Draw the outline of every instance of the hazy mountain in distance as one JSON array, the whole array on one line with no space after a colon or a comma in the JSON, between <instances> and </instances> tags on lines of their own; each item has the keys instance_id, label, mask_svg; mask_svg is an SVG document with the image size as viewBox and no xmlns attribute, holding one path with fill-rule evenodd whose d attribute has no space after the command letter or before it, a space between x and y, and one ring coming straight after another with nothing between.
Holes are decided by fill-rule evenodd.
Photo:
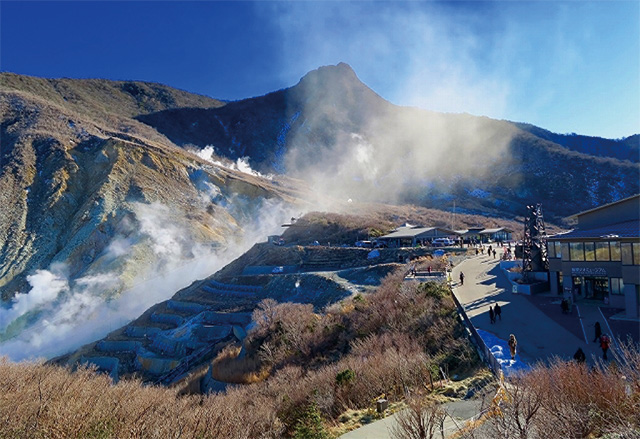
<instances>
[{"instance_id":1,"label":"hazy mountain in distance","mask_svg":"<svg viewBox=\"0 0 640 439\"><path fill-rule=\"evenodd\" d=\"M557 135L537 127L463 114L442 114L414 108L396 106L386 101L361 82L349 65L342 64L322 67L305 75L296 86L259 97L229 103L219 108L171 109L136 117L141 121L150 125L179 145L214 146L217 153L231 159L247 157L252 166L264 172L276 172L307 180L311 186L338 197L389 202L412 202L432 207L451 209L455 200L457 208L470 212L512 216L521 214L529 203L541 201L549 218L558 218L639 192L638 135L617 141L590 137Z\"/></svg>"}]
</instances>

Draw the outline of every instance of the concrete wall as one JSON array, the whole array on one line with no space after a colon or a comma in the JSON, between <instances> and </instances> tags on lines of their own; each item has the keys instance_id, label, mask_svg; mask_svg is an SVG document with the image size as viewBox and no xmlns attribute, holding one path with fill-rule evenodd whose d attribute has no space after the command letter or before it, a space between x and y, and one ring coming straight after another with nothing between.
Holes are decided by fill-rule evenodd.
<instances>
[{"instance_id":1,"label":"concrete wall","mask_svg":"<svg viewBox=\"0 0 640 439\"><path fill-rule=\"evenodd\" d=\"M208 326L198 326L194 332L196 336L199 340L210 342L222 339L230 335L232 330L232 325L220 325L212 326L206 325Z\"/></svg>"},{"instance_id":2,"label":"concrete wall","mask_svg":"<svg viewBox=\"0 0 640 439\"><path fill-rule=\"evenodd\" d=\"M114 383L117 383L119 379L118 371L119 367L119 359L112 357L81 357L79 363L84 364L95 365L99 371L108 373Z\"/></svg>"},{"instance_id":3,"label":"concrete wall","mask_svg":"<svg viewBox=\"0 0 640 439\"><path fill-rule=\"evenodd\" d=\"M136 359L137 365L139 368L152 374L159 375L164 374L172 370L177 367L180 363L180 361L175 359L169 359L154 357L149 353L147 354L139 354Z\"/></svg>"},{"instance_id":4,"label":"concrete wall","mask_svg":"<svg viewBox=\"0 0 640 439\"><path fill-rule=\"evenodd\" d=\"M640 196L636 196L611 206L598 209L593 212L578 215L578 225L579 229L589 229L599 227L610 224L640 219Z\"/></svg>"},{"instance_id":5,"label":"concrete wall","mask_svg":"<svg viewBox=\"0 0 640 439\"><path fill-rule=\"evenodd\" d=\"M247 313L224 313L218 312L208 311L203 314L203 322L207 324L213 325L220 324L239 325L246 326L251 320L251 314Z\"/></svg>"},{"instance_id":6,"label":"concrete wall","mask_svg":"<svg viewBox=\"0 0 640 439\"><path fill-rule=\"evenodd\" d=\"M197 314L207 309L206 306L197 303L171 300L167 300L167 308L180 312L195 314Z\"/></svg>"},{"instance_id":7,"label":"concrete wall","mask_svg":"<svg viewBox=\"0 0 640 439\"><path fill-rule=\"evenodd\" d=\"M629 284L631 285L625 285L624 292L625 303L626 313L627 317L634 318L640 317L640 294L639 289L637 285Z\"/></svg>"},{"instance_id":8,"label":"concrete wall","mask_svg":"<svg viewBox=\"0 0 640 439\"><path fill-rule=\"evenodd\" d=\"M130 337L142 338L145 337L151 337L160 332L160 328L154 327L128 326L125 331L125 334Z\"/></svg>"},{"instance_id":9,"label":"concrete wall","mask_svg":"<svg viewBox=\"0 0 640 439\"><path fill-rule=\"evenodd\" d=\"M134 352L143 344L139 341L127 340L119 341L107 340L101 340L96 344L96 349L103 352Z\"/></svg>"},{"instance_id":10,"label":"concrete wall","mask_svg":"<svg viewBox=\"0 0 640 439\"><path fill-rule=\"evenodd\" d=\"M184 356L186 353L186 343L182 340L178 340L165 336L161 334L157 334L154 338L150 346L152 350L163 355L176 356Z\"/></svg>"},{"instance_id":11,"label":"concrete wall","mask_svg":"<svg viewBox=\"0 0 640 439\"><path fill-rule=\"evenodd\" d=\"M278 274L289 274L296 273L299 268L297 265L285 265L287 266L245 266L242 273L244 275L257 275L274 274L274 268L281 267L283 271L278 270Z\"/></svg>"},{"instance_id":12,"label":"concrete wall","mask_svg":"<svg viewBox=\"0 0 640 439\"><path fill-rule=\"evenodd\" d=\"M174 314L160 313L153 313L150 318L153 322L170 324L176 327L180 326L184 321L182 317Z\"/></svg>"}]
</instances>

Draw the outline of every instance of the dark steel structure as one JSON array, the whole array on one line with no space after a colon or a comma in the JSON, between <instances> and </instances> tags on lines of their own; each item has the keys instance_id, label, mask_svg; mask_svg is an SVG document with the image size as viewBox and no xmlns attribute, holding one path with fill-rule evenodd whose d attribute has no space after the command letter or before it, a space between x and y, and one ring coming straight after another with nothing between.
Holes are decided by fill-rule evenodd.
<instances>
[{"instance_id":1,"label":"dark steel structure","mask_svg":"<svg viewBox=\"0 0 640 439\"><path fill-rule=\"evenodd\" d=\"M525 218L523 248L523 276L525 280L530 272L539 271L549 271L549 265L546 241L547 236L542 211L541 204L527 206L528 212Z\"/></svg>"}]
</instances>

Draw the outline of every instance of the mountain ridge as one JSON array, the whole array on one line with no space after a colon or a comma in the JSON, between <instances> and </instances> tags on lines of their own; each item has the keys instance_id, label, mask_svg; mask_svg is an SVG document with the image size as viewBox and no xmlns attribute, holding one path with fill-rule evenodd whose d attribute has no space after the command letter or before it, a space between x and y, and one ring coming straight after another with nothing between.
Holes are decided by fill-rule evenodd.
<instances>
[{"instance_id":1,"label":"mountain ridge","mask_svg":"<svg viewBox=\"0 0 640 439\"><path fill-rule=\"evenodd\" d=\"M330 159L332 153L341 158L352 153L352 149L340 145L349 144L356 148L361 144L373 145L371 157L367 158L373 166L381 150L395 148L408 157L418 151L435 150L436 159L446 163L445 167L432 166L425 156L416 161L422 166L410 170L416 173L423 169L434 175L426 186L428 195L422 197L411 192L420 182L408 181L409 193L401 193L400 201L423 203L433 208L469 174L473 177L453 195L460 199L459 206L476 205L475 213L488 210L494 214L505 206L510 215L516 215L530 202L523 198L537 198L543 201L557 201L557 194L546 194L543 188L550 183L541 184L535 174L548 174L544 168L556 166L538 159L535 168L526 163L518 168L509 157L527 144L540 150L540 158L561 160L568 171L577 159L580 168L602 168L607 170L599 172L595 191L586 182L571 182L570 186L580 189L575 197L588 201L590 207L639 190L637 185L622 189L616 182L616 174L631 182L636 181L638 156L634 162L634 136L618 141L599 138L587 138L610 145L598 154L591 154L588 147L577 147L563 137L535 126L463 114L441 114L413 107L399 107L385 100L360 81L353 70L346 63L335 66L326 66L308 73L294 86L259 97L234 102L222 107L206 109L174 109L138 116L137 120L147 123L179 145L214 146L217 153L233 160L246 156L253 167L265 172L283 173L303 177L314 163L321 163L333 173L340 171ZM498 174L505 172L504 167L509 167L509 174L517 173L528 189L518 202L512 203L513 194L498 193L488 203L468 198L464 193L483 189L484 175L475 178L481 166L486 166ZM472 145L460 159L470 162L460 168L447 156L448 151L454 151L462 144ZM570 215L576 207L581 210L580 203L568 203L562 208L551 207L552 216L558 218ZM438 174L445 168L450 168L460 175L452 180ZM351 176L352 180L367 180L366 169ZM371 186L376 189L385 184L385 178L378 176ZM478 157L478 166L465 158L474 155ZM619 153L606 155L614 149L611 145L619 145ZM393 201L399 189L382 201ZM386 172L402 172L402 165ZM383 155L382 162L396 159ZM489 182L495 193L502 190ZM486 155L483 151L488 146L492 147ZM296 175L297 167L304 170ZM579 136L577 142L588 136Z\"/></svg>"}]
</instances>

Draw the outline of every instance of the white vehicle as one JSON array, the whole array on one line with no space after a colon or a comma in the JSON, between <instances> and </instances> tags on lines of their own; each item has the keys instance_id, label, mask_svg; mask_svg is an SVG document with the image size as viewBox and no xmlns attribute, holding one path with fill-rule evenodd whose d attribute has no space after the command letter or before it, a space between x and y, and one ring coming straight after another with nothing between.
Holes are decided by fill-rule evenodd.
<instances>
[{"instance_id":1,"label":"white vehicle","mask_svg":"<svg viewBox=\"0 0 640 439\"><path fill-rule=\"evenodd\" d=\"M448 238L437 238L432 241L432 246L435 247L445 247L454 246L456 242Z\"/></svg>"}]
</instances>

